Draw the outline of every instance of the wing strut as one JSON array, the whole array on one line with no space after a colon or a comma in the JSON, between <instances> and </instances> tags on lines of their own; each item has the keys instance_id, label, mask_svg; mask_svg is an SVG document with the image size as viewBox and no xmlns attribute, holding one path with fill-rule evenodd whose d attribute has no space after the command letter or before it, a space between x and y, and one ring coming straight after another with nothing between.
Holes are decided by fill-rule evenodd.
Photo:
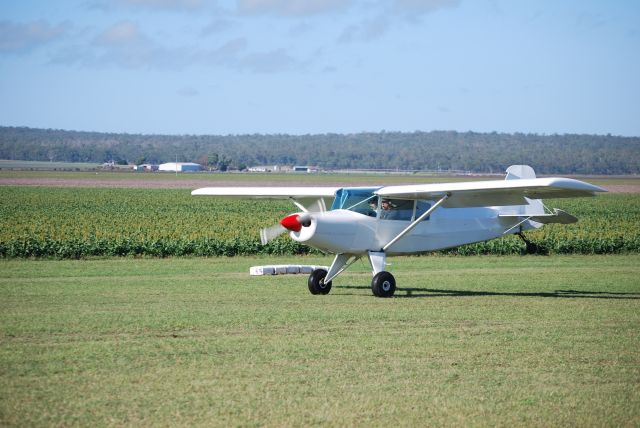
<instances>
[{"instance_id":1,"label":"wing strut","mask_svg":"<svg viewBox=\"0 0 640 428\"><path fill-rule=\"evenodd\" d=\"M446 200L450 197L450 193L447 193L425 212L416 219L403 230L383 247L381 251L386 251L390 247L416 227L419 223L427 217L438 207Z\"/></svg>"}]
</instances>

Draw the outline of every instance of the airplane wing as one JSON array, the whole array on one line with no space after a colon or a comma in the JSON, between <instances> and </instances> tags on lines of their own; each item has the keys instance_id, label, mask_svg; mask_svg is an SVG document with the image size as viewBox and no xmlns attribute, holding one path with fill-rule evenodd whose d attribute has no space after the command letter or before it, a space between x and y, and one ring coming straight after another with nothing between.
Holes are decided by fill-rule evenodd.
<instances>
[{"instance_id":1,"label":"airplane wing","mask_svg":"<svg viewBox=\"0 0 640 428\"><path fill-rule=\"evenodd\" d=\"M192 191L191 196L213 196L246 199L307 199L330 198L334 197L336 191L341 187L208 187L197 189Z\"/></svg>"},{"instance_id":2,"label":"airplane wing","mask_svg":"<svg viewBox=\"0 0 640 428\"><path fill-rule=\"evenodd\" d=\"M414 185L387 186L375 191L379 196L387 198L437 200L447 194L451 195L441 206L450 208L493 206L528 205L527 199L560 198L595 196L595 192L607 192L603 188L578 180L567 178L534 178L532 179L504 180L467 182Z\"/></svg>"},{"instance_id":3,"label":"airplane wing","mask_svg":"<svg viewBox=\"0 0 640 428\"><path fill-rule=\"evenodd\" d=\"M290 200L303 211L325 211L328 205L329 207L334 196L339 187L208 187L197 189L192 191L192 196L212 196L241 199L281 199Z\"/></svg>"}]
</instances>

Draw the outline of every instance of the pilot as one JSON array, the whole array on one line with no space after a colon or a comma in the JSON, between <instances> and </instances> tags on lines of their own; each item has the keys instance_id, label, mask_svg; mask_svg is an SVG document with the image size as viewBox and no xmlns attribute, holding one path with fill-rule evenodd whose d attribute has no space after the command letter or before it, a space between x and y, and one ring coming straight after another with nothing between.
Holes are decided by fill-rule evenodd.
<instances>
[{"instance_id":1,"label":"pilot","mask_svg":"<svg viewBox=\"0 0 640 428\"><path fill-rule=\"evenodd\" d=\"M382 208L380 216L381 219L393 219L395 218L397 213L394 209L395 207L391 202L390 200L386 199L382 199L381 204L381 208Z\"/></svg>"},{"instance_id":2,"label":"pilot","mask_svg":"<svg viewBox=\"0 0 640 428\"><path fill-rule=\"evenodd\" d=\"M369 211L365 214L372 217L376 217L377 215L377 203L375 199L373 199L369 201Z\"/></svg>"}]
</instances>

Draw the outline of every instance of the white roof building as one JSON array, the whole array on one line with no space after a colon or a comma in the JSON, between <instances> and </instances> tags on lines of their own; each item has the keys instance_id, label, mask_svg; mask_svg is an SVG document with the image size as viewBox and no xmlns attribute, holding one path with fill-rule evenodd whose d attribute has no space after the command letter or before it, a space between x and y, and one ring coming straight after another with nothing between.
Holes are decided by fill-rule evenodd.
<instances>
[{"instance_id":1,"label":"white roof building","mask_svg":"<svg viewBox=\"0 0 640 428\"><path fill-rule=\"evenodd\" d=\"M186 162L170 162L166 163L160 164L158 169L159 171L182 172L193 172L202 170L200 164Z\"/></svg>"}]
</instances>

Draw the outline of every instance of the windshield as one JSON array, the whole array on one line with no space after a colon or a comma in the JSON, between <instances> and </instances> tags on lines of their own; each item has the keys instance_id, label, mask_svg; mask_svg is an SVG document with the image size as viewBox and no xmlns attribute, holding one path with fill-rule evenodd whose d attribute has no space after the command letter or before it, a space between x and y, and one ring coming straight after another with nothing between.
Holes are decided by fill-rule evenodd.
<instances>
[{"instance_id":1,"label":"windshield","mask_svg":"<svg viewBox=\"0 0 640 428\"><path fill-rule=\"evenodd\" d=\"M374 216L376 215L376 209L377 197L373 193L379 188L345 188L338 190L331 209L345 209L367 215Z\"/></svg>"},{"instance_id":2,"label":"windshield","mask_svg":"<svg viewBox=\"0 0 640 428\"><path fill-rule=\"evenodd\" d=\"M411 200L380 198L373 193L379 189L379 187L374 188L343 188L337 191L331 210L344 209L356 212L373 217L377 217L383 220L394 220L413 221L428 210L432 206L432 201L420 200ZM428 221L430 216L423 220Z\"/></svg>"}]
</instances>

